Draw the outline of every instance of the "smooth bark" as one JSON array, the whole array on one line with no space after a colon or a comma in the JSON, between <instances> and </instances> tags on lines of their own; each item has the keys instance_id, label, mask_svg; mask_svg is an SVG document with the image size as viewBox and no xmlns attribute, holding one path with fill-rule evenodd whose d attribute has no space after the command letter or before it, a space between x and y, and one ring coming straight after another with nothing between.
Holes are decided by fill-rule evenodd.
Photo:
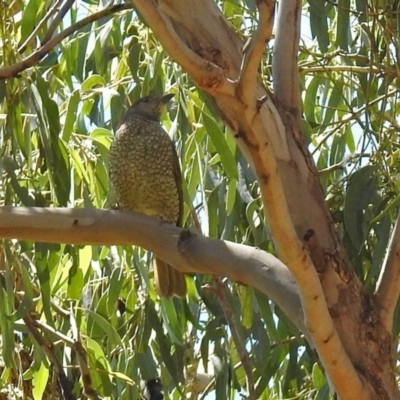
<instances>
[{"instance_id":1,"label":"smooth bark","mask_svg":"<svg viewBox=\"0 0 400 400\"><path fill-rule=\"evenodd\" d=\"M305 327L301 303L296 283L287 267L274 256L260 249L227 241L208 238L166 223L162 223L157 219L133 212L89 209L31 208L0 207L0 238L53 243L60 243L80 245L137 245L153 252L158 256L183 272L190 273L206 273L229 278L234 281L251 286L268 295L287 315L305 335L309 336Z\"/></svg>"}]
</instances>

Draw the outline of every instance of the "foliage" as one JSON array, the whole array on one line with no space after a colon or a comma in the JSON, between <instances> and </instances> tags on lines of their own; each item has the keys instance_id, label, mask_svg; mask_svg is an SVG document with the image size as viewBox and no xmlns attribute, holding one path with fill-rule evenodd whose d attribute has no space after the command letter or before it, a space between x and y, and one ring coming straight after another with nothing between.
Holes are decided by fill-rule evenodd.
<instances>
[{"instance_id":1,"label":"foliage","mask_svg":"<svg viewBox=\"0 0 400 400\"><path fill-rule=\"evenodd\" d=\"M256 178L217 115L213 104L169 58L132 9L128 9L92 22L67 37L34 67L0 83L1 205L83 207L111 207L114 200L108 184L108 150L116 127L126 107L143 94L174 92L176 104L162 119L177 145L185 180L185 226L200 226L205 235L274 250L264 219ZM215 379L206 390L219 399L235 398L245 391L245 375L219 300L203 287L212 283L211 277L190 277L188 298L168 300L157 298L149 269L150 254L139 248L54 245L8 241L1 246L0 324L3 362L1 381L2 392L21 391L34 398L56 398L55 366L33 335L27 319L40 321L45 343L54 343L54 352L78 398L82 390L76 344L81 342L85 348L93 387L103 398L134 399L141 397L140 381L161 375L167 398L182 398L194 390L197 366L215 361ZM398 31L396 10L363 1L340 0L337 4L310 0L304 3L303 39L299 60L302 81L303 123L327 199L355 270L368 288L373 288L380 270L399 196L397 178L399 168L397 122ZM226 294L253 370L258 399L293 398L329 399L326 382L313 354L297 331L266 296L229 281ZM16 0L9 7L1 1L1 66L14 65L33 52L46 36L51 22L40 23L54 3L35 0ZM227 18L244 38L252 33L258 18L251 1L230 0L219 4ZM94 1L71 5L55 35L100 8ZM261 67L266 85L270 80L271 46ZM200 221L193 221L192 204ZM312 39L307 38L308 18ZM16 393L8 398L23 398Z\"/></svg>"}]
</instances>

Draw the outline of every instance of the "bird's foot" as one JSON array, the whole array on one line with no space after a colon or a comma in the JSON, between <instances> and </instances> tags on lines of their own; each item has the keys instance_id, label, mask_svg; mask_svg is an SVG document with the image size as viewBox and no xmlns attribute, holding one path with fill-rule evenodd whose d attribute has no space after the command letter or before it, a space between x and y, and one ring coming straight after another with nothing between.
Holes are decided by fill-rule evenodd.
<instances>
[{"instance_id":1,"label":"bird's foot","mask_svg":"<svg viewBox=\"0 0 400 400\"><path fill-rule=\"evenodd\" d=\"M111 205L111 210L120 210L120 207L118 203Z\"/></svg>"}]
</instances>

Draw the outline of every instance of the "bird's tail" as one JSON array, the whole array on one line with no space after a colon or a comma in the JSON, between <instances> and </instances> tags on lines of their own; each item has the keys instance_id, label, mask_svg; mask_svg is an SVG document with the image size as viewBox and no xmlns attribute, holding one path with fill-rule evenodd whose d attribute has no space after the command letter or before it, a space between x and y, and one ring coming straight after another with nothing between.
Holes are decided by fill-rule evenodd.
<instances>
[{"instance_id":1,"label":"bird's tail","mask_svg":"<svg viewBox=\"0 0 400 400\"><path fill-rule=\"evenodd\" d=\"M156 289L159 295L163 297L169 298L173 296L182 297L186 296L186 282L184 274L174 268L160 259L154 256L154 277Z\"/></svg>"}]
</instances>

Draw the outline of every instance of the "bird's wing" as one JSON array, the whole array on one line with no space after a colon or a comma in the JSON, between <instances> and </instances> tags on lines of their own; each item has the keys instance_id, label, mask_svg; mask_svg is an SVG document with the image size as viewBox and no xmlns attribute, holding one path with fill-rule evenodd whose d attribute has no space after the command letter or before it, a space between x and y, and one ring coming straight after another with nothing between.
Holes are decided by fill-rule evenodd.
<instances>
[{"instance_id":1,"label":"bird's wing","mask_svg":"<svg viewBox=\"0 0 400 400\"><path fill-rule=\"evenodd\" d=\"M177 223L176 221L177 226L182 227L183 221L184 202L183 198L182 179L182 175L178 157L176 149L174 143L171 141L172 150L173 154L173 163L174 175L177 186L178 193L179 199L179 215Z\"/></svg>"}]
</instances>

